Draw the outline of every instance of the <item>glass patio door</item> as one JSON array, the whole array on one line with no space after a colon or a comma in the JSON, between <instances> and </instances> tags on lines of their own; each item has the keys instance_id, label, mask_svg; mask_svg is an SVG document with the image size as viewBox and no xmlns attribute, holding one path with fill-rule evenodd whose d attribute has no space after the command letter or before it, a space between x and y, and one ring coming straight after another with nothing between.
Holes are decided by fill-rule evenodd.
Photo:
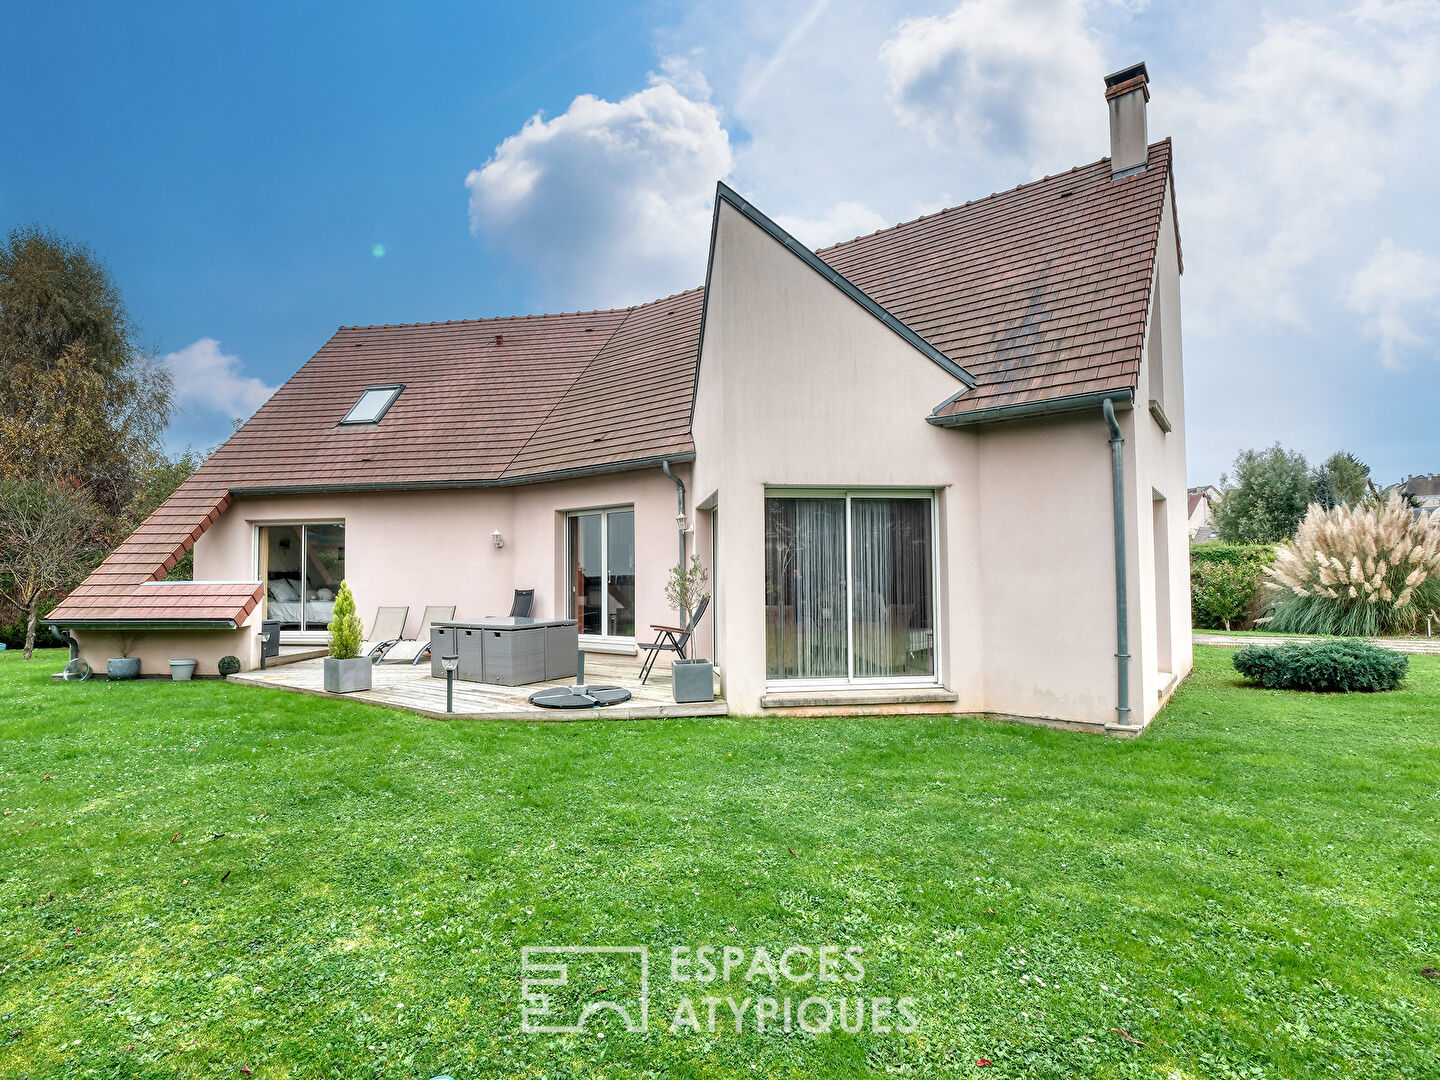
<instances>
[{"instance_id":1,"label":"glass patio door","mask_svg":"<svg viewBox=\"0 0 1440 1080\"><path fill-rule=\"evenodd\" d=\"M768 680L829 682L932 681L936 676L933 514L931 495L886 495L857 492L766 496L765 505L766 651Z\"/></svg>"},{"instance_id":2,"label":"glass patio door","mask_svg":"<svg viewBox=\"0 0 1440 1080\"><path fill-rule=\"evenodd\" d=\"M580 634L596 637L631 638L635 637L635 575L634 512L632 507L579 512L568 515L567 532L569 595L569 617L577 619Z\"/></svg>"}]
</instances>

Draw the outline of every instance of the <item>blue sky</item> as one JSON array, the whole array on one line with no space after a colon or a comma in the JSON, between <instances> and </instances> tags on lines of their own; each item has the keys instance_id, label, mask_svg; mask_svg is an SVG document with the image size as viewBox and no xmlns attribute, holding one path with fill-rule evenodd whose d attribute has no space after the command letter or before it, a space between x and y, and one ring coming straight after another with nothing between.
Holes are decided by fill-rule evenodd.
<instances>
[{"instance_id":1,"label":"blue sky","mask_svg":"<svg viewBox=\"0 0 1440 1080\"><path fill-rule=\"evenodd\" d=\"M942 3L729 1L629 5L18 5L7 14L8 61L0 70L0 228L32 220L87 242L110 263L148 342L173 368L185 402L171 440L211 446L343 324L415 321L622 304L691 287L701 279L713 181L723 177L810 244L831 243L1108 153L1101 75L1143 57L1152 71L1151 138L1174 135L1181 233L1191 482L1215 479L1239 449L1279 440L1314 457L1349 447L1386 479L1440 468L1440 217L1432 209L1440 143L1440 3L1430 0L1287 4L984 0Z\"/></svg>"}]
</instances>

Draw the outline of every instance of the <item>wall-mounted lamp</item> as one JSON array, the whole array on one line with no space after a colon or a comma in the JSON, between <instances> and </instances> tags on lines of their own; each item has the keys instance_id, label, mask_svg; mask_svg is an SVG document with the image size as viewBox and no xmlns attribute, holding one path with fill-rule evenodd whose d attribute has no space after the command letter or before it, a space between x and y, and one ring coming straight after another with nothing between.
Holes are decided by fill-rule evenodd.
<instances>
[{"instance_id":1,"label":"wall-mounted lamp","mask_svg":"<svg viewBox=\"0 0 1440 1080\"><path fill-rule=\"evenodd\" d=\"M498 529L491 532L491 538L493 545L498 549L504 547L504 539L502 534Z\"/></svg>"},{"instance_id":2,"label":"wall-mounted lamp","mask_svg":"<svg viewBox=\"0 0 1440 1080\"><path fill-rule=\"evenodd\" d=\"M677 525L677 529L682 533L687 531L687 517L683 512L678 514L675 519Z\"/></svg>"}]
</instances>

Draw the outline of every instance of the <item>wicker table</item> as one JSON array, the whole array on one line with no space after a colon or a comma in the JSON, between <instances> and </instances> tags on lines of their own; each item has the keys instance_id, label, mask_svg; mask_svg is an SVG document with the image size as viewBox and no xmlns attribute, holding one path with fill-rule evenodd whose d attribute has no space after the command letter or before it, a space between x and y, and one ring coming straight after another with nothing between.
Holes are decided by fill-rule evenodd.
<instances>
[{"instance_id":1,"label":"wicker table","mask_svg":"<svg viewBox=\"0 0 1440 1080\"><path fill-rule=\"evenodd\" d=\"M572 619L549 620L503 617L470 622L449 621L433 624L431 632L432 675L444 677L441 656L459 656L456 678L467 681L512 686L573 677L576 671L578 647L578 623Z\"/></svg>"}]
</instances>

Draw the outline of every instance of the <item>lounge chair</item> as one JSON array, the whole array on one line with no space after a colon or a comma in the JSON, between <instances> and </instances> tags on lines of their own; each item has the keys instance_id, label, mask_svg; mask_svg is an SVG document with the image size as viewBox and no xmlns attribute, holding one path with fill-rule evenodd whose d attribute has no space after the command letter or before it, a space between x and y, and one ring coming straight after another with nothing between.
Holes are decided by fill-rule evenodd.
<instances>
[{"instance_id":1,"label":"lounge chair","mask_svg":"<svg viewBox=\"0 0 1440 1080\"><path fill-rule=\"evenodd\" d=\"M679 659L685 659L687 645L696 627L708 607L709 596L700 601L685 628L681 628L652 624L651 629L657 631L657 637L653 643L638 643L638 647L648 653L641 670L642 684L646 682L656 660L661 652L675 652Z\"/></svg>"},{"instance_id":2,"label":"lounge chair","mask_svg":"<svg viewBox=\"0 0 1440 1080\"><path fill-rule=\"evenodd\" d=\"M412 639L402 639L393 643L380 654L377 660L401 663L408 662L414 667L431 651L431 629L434 623L452 621L455 616L456 606L426 606L416 638Z\"/></svg>"},{"instance_id":3,"label":"lounge chair","mask_svg":"<svg viewBox=\"0 0 1440 1080\"><path fill-rule=\"evenodd\" d=\"M362 642L360 652L376 662L387 648L403 638L405 624L408 617L408 606L380 606L372 624L369 638Z\"/></svg>"}]
</instances>

